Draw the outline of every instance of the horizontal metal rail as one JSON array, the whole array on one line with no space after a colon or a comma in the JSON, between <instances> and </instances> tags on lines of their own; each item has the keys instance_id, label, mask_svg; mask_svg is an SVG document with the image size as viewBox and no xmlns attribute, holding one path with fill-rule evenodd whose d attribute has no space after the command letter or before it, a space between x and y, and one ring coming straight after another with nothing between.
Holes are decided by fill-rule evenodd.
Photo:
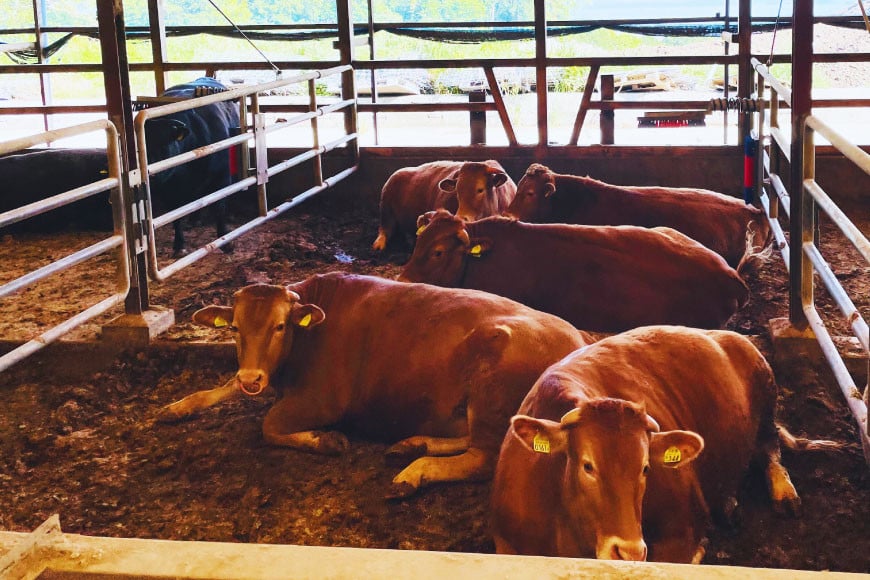
<instances>
[{"instance_id":1,"label":"horizontal metal rail","mask_svg":"<svg viewBox=\"0 0 870 580\"><path fill-rule=\"evenodd\" d=\"M249 96L255 103L252 115L256 118L259 114L257 98L259 94L293 84L303 83L353 70L349 64L324 70L314 71L275 81L147 108L139 112L134 121L138 150L140 170L131 177L132 183L145 185L146 211L150 233L148 247L148 274L153 280L162 281L250 230L262 221L257 218L243 225L161 268L158 263L155 230L255 185L263 185L257 175L272 176L309 159L317 157L358 137L355 132L322 147L316 147L294 159L299 159L294 163L284 162L273 168L261 167L266 161L266 155L257 155L256 175L247 177L162 215L153 217L150 187L150 177L166 170L254 139L255 147L266 147L265 139L267 135L324 115L355 107L354 99L346 99L318 107L314 110L273 124L243 123L252 128L238 135L156 162L148 164L145 124L148 120L215 103L239 99L246 103ZM268 214L265 192L261 192L260 201L264 213ZM242 115L248 115L248 105L242 105Z\"/></svg>"},{"instance_id":2,"label":"horizontal metal rail","mask_svg":"<svg viewBox=\"0 0 870 580\"><path fill-rule=\"evenodd\" d=\"M19 362L88 321L123 303L130 288L130 271L129 258L125 248L125 232L123 212L125 197L120 182L121 169L118 136L115 126L107 120L101 120L0 143L0 154L12 153L40 144L48 143L64 138L97 131L105 132L109 177L0 214L0 227L40 215L57 208L106 191L110 191L115 234L8 282L0 286L0 299L22 290L50 276L58 274L86 261L114 250L118 256L116 272L117 286L113 294L0 357L0 372Z\"/></svg>"}]
</instances>

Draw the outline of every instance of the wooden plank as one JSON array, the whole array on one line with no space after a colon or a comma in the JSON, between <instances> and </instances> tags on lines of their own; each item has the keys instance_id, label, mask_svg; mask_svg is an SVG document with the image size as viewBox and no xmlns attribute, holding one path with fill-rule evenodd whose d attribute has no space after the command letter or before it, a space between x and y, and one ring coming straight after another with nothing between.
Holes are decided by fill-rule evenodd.
<instances>
[{"instance_id":1,"label":"wooden plank","mask_svg":"<svg viewBox=\"0 0 870 580\"><path fill-rule=\"evenodd\" d=\"M499 87L496 80L492 67L484 67L484 72L488 81L495 106L510 145L517 145L518 142L511 122Z\"/></svg>"},{"instance_id":2,"label":"wooden plank","mask_svg":"<svg viewBox=\"0 0 870 580\"><path fill-rule=\"evenodd\" d=\"M58 514L54 514L29 535L23 535L22 541L13 547L4 555L0 559L0 578L11 580L30 580L38 577L47 568L47 560L45 552L53 537L57 536L61 531Z\"/></svg>"},{"instance_id":3,"label":"wooden plank","mask_svg":"<svg viewBox=\"0 0 870 580\"><path fill-rule=\"evenodd\" d=\"M595 65L590 68L589 75L586 82L578 111L569 141L569 144L578 145L580 133L591 101L594 88L600 68L599 66Z\"/></svg>"}]
</instances>

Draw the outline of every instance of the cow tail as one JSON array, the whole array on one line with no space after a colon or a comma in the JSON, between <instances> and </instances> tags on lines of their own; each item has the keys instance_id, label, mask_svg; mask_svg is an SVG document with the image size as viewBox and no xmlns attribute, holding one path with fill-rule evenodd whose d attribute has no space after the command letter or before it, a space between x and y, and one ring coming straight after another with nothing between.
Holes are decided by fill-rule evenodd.
<instances>
[{"instance_id":1,"label":"cow tail","mask_svg":"<svg viewBox=\"0 0 870 580\"><path fill-rule=\"evenodd\" d=\"M766 262L772 253L773 247L770 242L771 236L769 232L764 244L759 248L754 247L755 229L755 225L750 221L747 225L745 239L745 251L736 268L738 275L745 280L747 275L757 273Z\"/></svg>"},{"instance_id":2,"label":"cow tail","mask_svg":"<svg viewBox=\"0 0 870 580\"><path fill-rule=\"evenodd\" d=\"M814 440L801 437L796 437L789 432L784 426L777 424L776 426L779 439L781 444L787 448L794 451L829 451L840 450L844 447L843 443L830 440Z\"/></svg>"}]
</instances>

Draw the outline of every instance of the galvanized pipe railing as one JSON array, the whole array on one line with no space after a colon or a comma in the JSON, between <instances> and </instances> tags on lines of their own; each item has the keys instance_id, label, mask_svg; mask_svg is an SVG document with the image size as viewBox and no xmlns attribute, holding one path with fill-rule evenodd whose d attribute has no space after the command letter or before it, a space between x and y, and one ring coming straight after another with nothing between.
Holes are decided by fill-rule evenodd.
<instances>
[{"instance_id":1,"label":"galvanized pipe railing","mask_svg":"<svg viewBox=\"0 0 870 580\"><path fill-rule=\"evenodd\" d=\"M255 226L295 206L282 204L278 212L269 209L266 188L268 178L310 159L315 159L314 176L319 188L324 183L320 156L358 138L355 132L320 147L316 117L349 109L355 114L356 100L346 99L318 107L313 89L315 80L353 70L349 64L306 73L284 79L145 109L139 112L134 120L140 169L131 175L132 185L144 185L149 234L148 249L148 271L150 278L161 281L249 231ZM251 175L176 209L155 218L152 213L150 177L171 168L231 147L249 142L253 138L255 148L255 166ZM240 99L244 131L240 134L158 162L148 163L145 124L148 120L210 104ZM255 185L258 189L259 217L197 249L162 269L158 263L155 236L156 229ZM259 95L267 91L298 83L308 83L311 102L311 111L266 126L264 114L260 112ZM308 151L270 167L266 156L268 135L306 121L311 121L315 145ZM357 170L359 160L355 158L352 168L339 174L343 178ZM244 105L249 97L251 101L250 107ZM253 122L246 122L248 113ZM328 187L335 184L335 177Z\"/></svg>"},{"instance_id":2,"label":"galvanized pipe railing","mask_svg":"<svg viewBox=\"0 0 870 580\"><path fill-rule=\"evenodd\" d=\"M50 143L65 138L98 131L105 131L109 177L0 214L0 228L37 216L57 208L106 191L110 191L114 229L113 235L6 283L0 286L0 298L8 296L50 276L63 272L78 264L117 249L116 288L114 293L86 309L0 357L0 373L90 320L123 303L130 286L130 267L125 245L124 208L127 201L120 183L121 167L119 149L118 133L114 125L105 119L62 129L55 130L0 143L0 155L21 151L35 145Z\"/></svg>"},{"instance_id":3,"label":"galvanized pipe railing","mask_svg":"<svg viewBox=\"0 0 870 580\"><path fill-rule=\"evenodd\" d=\"M814 303L814 285L812 273L816 273L833 301L841 311L847 324L863 349L865 357L870 357L870 328L826 261L815 242L816 213L821 210L855 248L866 263L870 264L870 242L816 181L814 173L815 161L814 133L818 132L836 149L870 177L870 155L844 138L818 118L810 115L804 121L802 134L797 136L801 140L804 160L803 180L795 194L803 217L800 247L808 265L799 280L792 280L790 284L798 284L802 312L814 335L857 424L865 459L870 465L870 426L868 422L868 400L870 396L870 384L866 385L862 396ZM788 208L792 201L777 172L779 158L789 159L792 142L778 127L777 108L773 105L781 100L791 103L791 92L772 76L765 66L753 58L753 65L758 74L757 97L763 93L765 84L769 87L771 108L767 128L768 134L764 135L766 121L764 106L758 112L758 136L761 144L770 149L758 156L757 189L788 270L790 265L789 249L776 212L779 207ZM768 195L765 185L770 185L772 190Z\"/></svg>"}]
</instances>

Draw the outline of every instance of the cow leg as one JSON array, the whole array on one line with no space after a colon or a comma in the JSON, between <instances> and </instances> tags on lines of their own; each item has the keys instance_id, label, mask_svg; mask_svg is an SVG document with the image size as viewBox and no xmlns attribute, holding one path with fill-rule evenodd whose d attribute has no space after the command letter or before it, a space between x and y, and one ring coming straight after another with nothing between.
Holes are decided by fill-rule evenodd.
<instances>
[{"instance_id":1,"label":"cow leg","mask_svg":"<svg viewBox=\"0 0 870 580\"><path fill-rule=\"evenodd\" d=\"M377 237L372 246L372 250L381 251L385 249L390 237L394 235L397 224L394 214L391 208L386 206L382 200L380 212L380 223Z\"/></svg>"},{"instance_id":2,"label":"cow leg","mask_svg":"<svg viewBox=\"0 0 870 580\"><path fill-rule=\"evenodd\" d=\"M456 456L446 457L423 457L416 460L398 474L393 480L387 497L392 499L408 497L414 494L420 489L434 483L462 481L481 481L491 478L494 464L494 459L492 455L478 448L469 448L466 452Z\"/></svg>"},{"instance_id":3,"label":"cow leg","mask_svg":"<svg viewBox=\"0 0 870 580\"><path fill-rule=\"evenodd\" d=\"M404 460L408 461L423 456L448 456L457 455L469 449L469 437L451 438L439 438L423 436L415 436L399 441L384 452L389 461Z\"/></svg>"},{"instance_id":4,"label":"cow leg","mask_svg":"<svg viewBox=\"0 0 870 580\"><path fill-rule=\"evenodd\" d=\"M242 392L238 387L235 376L222 386L214 389L201 391L189 395L178 401L162 407L155 418L158 422L174 422L188 417L198 411L215 405L223 401L241 396Z\"/></svg>"},{"instance_id":5,"label":"cow leg","mask_svg":"<svg viewBox=\"0 0 870 580\"><path fill-rule=\"evenodd\" d=\"M178 258L183 256L188 253L185 247L185 242L182 222L183 218L179 218L173 222L174 235L173 248L173 257Z\"/></svg>"},{"instance_id":6,"label":"cow leg","mask_svg":"<svg viewBox=\"0 0 870 580\"><path fill-rule=\"evenodd\" d=\"M345 435L337 431L310 430L311 427L335 423L341 417L318 416L317 409L313 409L298 397L286 397L278 400L267 413L263 423L263 434L266 441L273 445L283 446L314 453L329 455L337 455L345 451L350 446Z\"/></svg>"},{"instance_id":7,"label":"cow leg","mask_svg":"<svg viewBox=\"0 0 870 580\"><path fill-rule=\"evenodd\" d=\"M799 512L801 501L791 481L788 472L781 464L778 450L774 453L770 453L767 457L767 464L765 470L765 474L771 499L775 510L780 513L788 512L796 516Z\"/></svg>"}]
</instances>

